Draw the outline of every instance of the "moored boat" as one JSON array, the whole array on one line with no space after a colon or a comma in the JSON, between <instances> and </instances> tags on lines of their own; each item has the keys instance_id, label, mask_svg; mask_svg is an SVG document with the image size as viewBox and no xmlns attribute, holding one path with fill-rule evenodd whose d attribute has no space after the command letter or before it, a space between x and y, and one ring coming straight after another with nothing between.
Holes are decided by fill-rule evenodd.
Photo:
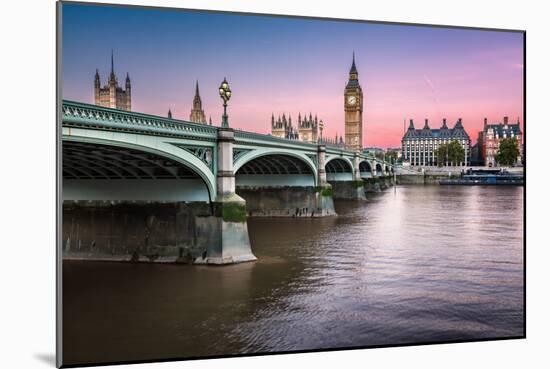
<instances>
[{"instance_id":1,"label":"moored boat","mask_svg":"<svg viewBox=\"0 0 550 369\"><path fill-rule=\"evenodd\" d=\"M509 173L508 171L499 169L486 169L478 170L468 169L468 171L461 173L461 177L456 179L448 179L440 180L438 184L445 185L520 185L524 185L524 178L523 173L515 174L517 173Z\"/></svg>"}]
</instances>

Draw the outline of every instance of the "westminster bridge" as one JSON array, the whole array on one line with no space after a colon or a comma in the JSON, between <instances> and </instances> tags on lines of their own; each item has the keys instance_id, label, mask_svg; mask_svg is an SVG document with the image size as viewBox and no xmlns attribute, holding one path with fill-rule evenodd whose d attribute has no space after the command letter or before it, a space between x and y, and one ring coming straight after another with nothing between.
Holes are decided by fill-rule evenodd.
<instances>
[{"instance_id":1,"label":"westminster bridge","mask_svg":"<svg viewBox=\"0 0 550 369\"><path fill-rule=\"evenodd\" d=\"M247 216L323 217L335 215L333 199L364 199L366 186L392 183L393 166L375 157L334 147L278 138L268 135L107 108L71 101L63 101L61 112L62 131L63 253L65 259L83 259L210 263L219 264L255 260L249 241L246 220Z\"/></svg>"}]
</instances>

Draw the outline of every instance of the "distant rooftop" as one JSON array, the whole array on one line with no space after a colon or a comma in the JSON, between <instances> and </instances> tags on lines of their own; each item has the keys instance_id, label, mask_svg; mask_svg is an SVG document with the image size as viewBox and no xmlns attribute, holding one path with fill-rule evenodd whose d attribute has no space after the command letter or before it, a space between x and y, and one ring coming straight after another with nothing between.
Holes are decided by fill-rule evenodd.
<instances>
[{"instance_id":1,"label":"distant rooftop","mask_svg":"<svg viewBox=\"0 0 550 369\"><path fill-rule=\"evenodd\" d=\"M487 120L485 117L483 131L487 132L488 129L492 129L499 136L511 136L513 132L514 136L521 135L521 129L519 120L519 116L516 123L509 123L508 117L504 117L502 122L492 123L488 125Z\"/></svg>"},{"instance_id":2,"label":"distant rooftop","mask_svg":"<svg viewBox=\"0 0 550 369\"><path fill-rule=\"evenodd\" d=\"M447 125L446 119L443 119L442 124L440 128L433 129L429 127L428 119L425 119L423 128L419 129L415 129L414 123L411 118L409 126L403 138L404 139L429 138L458 139L470 139L462 124L462 120L460 117L455 124L454 127L450 128Z\"/></svg>"}]
</instances>

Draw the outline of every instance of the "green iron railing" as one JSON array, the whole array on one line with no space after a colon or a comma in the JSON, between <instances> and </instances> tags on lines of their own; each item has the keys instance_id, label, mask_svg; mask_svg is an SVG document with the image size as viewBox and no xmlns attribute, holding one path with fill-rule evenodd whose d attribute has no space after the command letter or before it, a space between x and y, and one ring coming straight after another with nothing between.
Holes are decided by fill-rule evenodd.
<instances>
[{"instance_id":1,"label":"green iron railing","mask_svg":"<svg viewBox=\"0 0 550 369\"><path fill-rule=\"evenodd\" d=\"M215 140L217 137L217 127L161 117L134 112L130 112L87 104L64 100L62 106L62 116L63 126L83 126L88 128L105 129L128 131L135 131L173 136L181 136Z\"/></svg>"},{"instance_id":2,"label":"green iron railing","mask_svg":"<svg viewBox=\"0 0 550 369\"><path fill-rule=\"evenodd\" d=\"M66 100L62 102L62 125L66 127L80 127L132 132L141 132L149 134L162 135L209 140L216 140L219 127L134 112L102 107L95 105ZM235 140L240 141L265 142L270 144L279 143L284 145L314 152L317 152L317 144L276 137L266 134L244 131L235 129ZM354 153L337 146L325 145L328 153L337 155L353 157ZM374 160L379 163L385 163L384 161L373 156L361 154L359 157Z\"/></svg>"}]
</instances>

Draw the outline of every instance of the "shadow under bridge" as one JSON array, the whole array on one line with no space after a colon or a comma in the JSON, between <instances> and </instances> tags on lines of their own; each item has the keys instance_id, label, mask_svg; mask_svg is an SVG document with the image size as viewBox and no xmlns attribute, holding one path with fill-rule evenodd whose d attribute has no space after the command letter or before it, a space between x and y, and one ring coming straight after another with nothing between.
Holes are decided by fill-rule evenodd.
<instances>
[{"instance_id":1,"label":"shadow under bridge","mask_svg":"<svg viewBox=\"0 0 550 369\"><path fill-rule=\"evenodd\" d=\"M236 193L246 200L246 205L249 216L306 217L313 217L330 215L334 214L334 208L331 197L326 199L322 197L317 186L317 172L314 163L305 158L288 154L275 153L261 155L250 159L236 169Z\"/></svg>"}]
</instances>

